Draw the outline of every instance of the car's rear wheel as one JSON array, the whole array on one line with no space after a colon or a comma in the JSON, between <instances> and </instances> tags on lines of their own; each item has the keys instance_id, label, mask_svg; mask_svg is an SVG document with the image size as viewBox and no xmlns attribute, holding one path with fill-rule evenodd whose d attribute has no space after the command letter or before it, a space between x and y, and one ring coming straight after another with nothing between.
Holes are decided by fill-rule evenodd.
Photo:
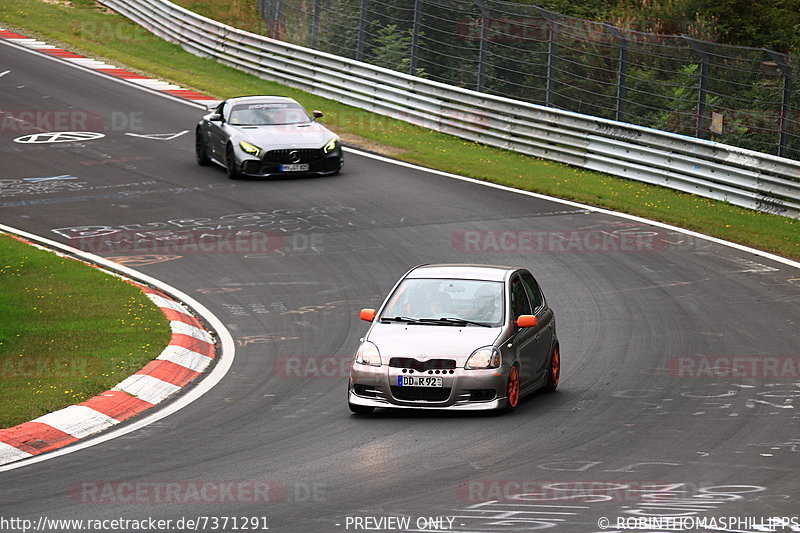
<instances>
[{"instance_id":1,"label":"car's rear wheel","mask_svg":"<svg viewBox=\"0 0 800 533\"><path fill-rule=\"evenodd\" d=\"M552 392L556 390L560 379L560 357L559 346L554 346L551 356L550 366L548 370L547 381L543 389L547 392Z\"/></svg>"},{"instance_id":2,"label":"car's rear wheel","mask_svg":"<svg viewBox=\"0 0 800 533\"><path fill-rule=\"evenodd\" d=\"M209 166L211 163L211 161L207 154L205 142L200 128L198 127L196 130L195 148L197 163L201 166Z\"/></svg>"},{"instance_id":3,"label":"car's rear wheel","mask_svg":"<svg viewBox=\"0 0 800 533\"><path fill-rule=\"evenodd\" d=\"M505 411L511 411L517 407L520 397L520 387L519 370L515 365L510 369L507 383L506 398L507 397Z\"/></svg>"},{"instance_id":4,"label":"car's rear wheel","mask_svg":"<svg viewBox=\"0 0 800 533\"><path fill-rule=\"evenodd\" d=\"M235 156L232 146L229 145L226 151L226 166L227 174L230 179L239 179L242 177L238 168L237 168Z\"/></svg>"}]
</instances>

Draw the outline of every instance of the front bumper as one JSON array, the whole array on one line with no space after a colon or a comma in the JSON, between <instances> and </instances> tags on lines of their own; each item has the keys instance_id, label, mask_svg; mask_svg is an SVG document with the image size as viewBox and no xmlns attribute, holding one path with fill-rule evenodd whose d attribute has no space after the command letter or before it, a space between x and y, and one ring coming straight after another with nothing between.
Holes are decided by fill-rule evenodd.
<instances>
[{"instance_id":1,"label":"front bumper","mask_svg":"<svg viewBox=\"0 0 800 533\"><path fill-rule=\"evenodd\" d=\"M339 148L327 154L323 154L321 150L304 150L297 161L289 161L283 153L289 150L277 150L265 153L262 157L252 157L240 151L241 162L239 162L242 175L253 177L296 176L321 175L329 175L340 171L344 163L342 150ZM284 171L281 167L292 164L301 164L308 165L308 170L300 171Z\"/></svg>"},{"instance_id":2,"label":"front bumper","mask_svg":"<svg viewBox=\"0 0 800 533\"><path fill-rule=\"evenodd\" d=\"M412 409L485 410L500 409L506 407L506 387L509 368L504 368L485 370L467 370L463 368L453 369L453 373L441 373L443 388L397 387L398 376L408 375L403 369L384 365L380 367L354 363L351 368L348 401L354 405L374 407ZM429 375L425 372L411 375ZM410 399L417 395L420 399ZM492 391L491 395L486 396L488 391Z\"/></svg>"}]
</instances>

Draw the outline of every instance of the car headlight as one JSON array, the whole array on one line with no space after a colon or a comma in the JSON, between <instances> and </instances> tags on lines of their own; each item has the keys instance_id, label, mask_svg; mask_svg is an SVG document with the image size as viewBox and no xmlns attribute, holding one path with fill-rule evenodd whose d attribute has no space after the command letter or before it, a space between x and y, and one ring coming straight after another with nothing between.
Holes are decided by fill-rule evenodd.
<instances>
[{"instance_id":1,"label":"car headlight","mask_svg":"<svg viewBox=\"0 0 800 533\"><path fill-rule=\"evenodd\" d=\"M501 356L499 350L492 346L487 346L478 349L473 352L468 359L465 365L465 369L481 369L498 368L501 364Z\"/></svg>"},{"instance_id":2,"label":"car headlight","mask_svg":"<svg viewBox=\"0 0 800 533\"><path fill-rule=\"evenodd\" d=\"M339 145L339 141L340 141L338 137L333 137L323 148L324 153L329 153L335 150Z\"/></svg>"},{"instance_id":3,"label":"car headlight","mask_svg":"<svg viewBox=\"0 0 800 533\"><path fill-rule=\"evenodd\" d=\"M244 152L251 155L258 157L261 152L261 148L254 145L245 141L240 141L239 145Z\"/></svg>"},{"instance_id":4,"label":"car headlight","mask_svg":"<svg viewBox=\"0 0 800 533\"><path fill-rule=\"evenodd\" d=\"M373 366L381 366L381 360L379 351L376 345L366 340L359 348L355 356L355 361L361 364L365 364Z\"/></svg>"}]
</instances>

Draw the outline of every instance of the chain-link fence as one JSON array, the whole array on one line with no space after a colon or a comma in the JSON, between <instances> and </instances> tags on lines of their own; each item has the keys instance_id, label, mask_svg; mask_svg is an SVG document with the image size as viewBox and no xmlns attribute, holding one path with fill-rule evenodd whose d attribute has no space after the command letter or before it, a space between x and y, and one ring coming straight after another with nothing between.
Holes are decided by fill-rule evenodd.
<instances>
[{"instance_id":1,"label":"chain-link fence","mask_svg":"<svg viewBox=\"0 0 800 533\"><path fill-rule=\"evenodd\" d=\"M707 139L800 160L800 83L793 83L793 74L800 66L800 59L768 50L717 44L685 37L644 33L560 15L536 6L495 0L258 0L261 14L274 38L442 82L487 93Z\"/></svg>"}]
</instances>

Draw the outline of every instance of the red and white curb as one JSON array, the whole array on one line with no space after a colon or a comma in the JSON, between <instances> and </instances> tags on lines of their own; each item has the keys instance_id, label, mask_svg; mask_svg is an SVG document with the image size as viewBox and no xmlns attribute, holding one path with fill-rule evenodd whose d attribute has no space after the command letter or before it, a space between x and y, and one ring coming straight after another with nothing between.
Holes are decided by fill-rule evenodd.
<instances>
[{"instance_id":1,"label":"red and white curb","mask_svg":"<svg viewBox=\"0 0 800 533\"><path fill-rule=\"evenodd\" d=\"M219 102L220 100L170 83L162 80L150 78L70 51L53 46L43 41L27 37L18 33L0 28L0 38L38 52L117 78L151 89L198 103L207 107Z\"/></svg>"},{"instance_id":2,"label":"red and white curb","mask_svg":"<svg viewBox=\"0 0 800 533\"><path fill-rule=\"evenodd\" d=\"M125 379L110 389L86 401L47 414L28 422L6 429L0 429L0 465L29 458L39 454L57 449L107 429L152 407L176 393L200 375L215 359L215 340L195 316L178 302L162 292L138 283L128 280L132 284L140 288L151 301L162 310L169 321L172 334L171 341L158 357L131 376ZM27 240L15 237L29 244L49 250Z\"/></svg>"}]
</instances>

